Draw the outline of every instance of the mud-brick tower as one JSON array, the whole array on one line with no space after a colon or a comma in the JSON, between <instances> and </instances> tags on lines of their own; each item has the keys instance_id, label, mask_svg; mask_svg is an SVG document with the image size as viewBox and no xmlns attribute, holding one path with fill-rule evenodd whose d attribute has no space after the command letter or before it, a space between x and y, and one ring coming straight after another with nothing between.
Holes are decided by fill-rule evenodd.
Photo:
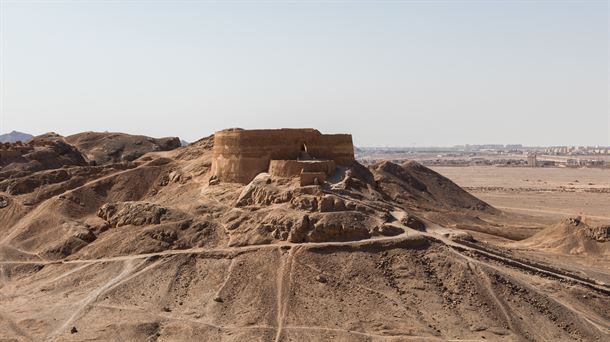
<instances>
[{"instance_id":1,"label":"mud-brick tower","mask_svg":"<svg viewBox=\"0 0 610 342\"><path fill-rule=\"evenodd\" d=\"M281 129L259 130L228 129L214 133L214 141L212 171L213 177L221 182L249 183L256 175L262 172L272 172L281 176L298 176L294 173L322 172L328 175L334 171L335 165L350 166L355 160L352 138L350 134L323 134L315 129L308 128L304 129Z\"/></svg>"}]
</instances>

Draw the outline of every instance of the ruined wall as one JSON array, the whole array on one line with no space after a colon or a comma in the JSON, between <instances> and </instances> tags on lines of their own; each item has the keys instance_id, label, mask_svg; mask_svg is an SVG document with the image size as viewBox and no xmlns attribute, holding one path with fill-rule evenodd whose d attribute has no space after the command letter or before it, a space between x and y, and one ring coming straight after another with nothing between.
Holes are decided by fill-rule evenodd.
<instances>
[{"instance_id":1,"label":"ruined wall","mask_svg":"<svg viewBox=\"0 0 610 342\"><path fill-rule=\"evenodd\" d=\"M265 130L249 130L231 129L215 133L213 155L212 174L223 182L230 182L249 183L258 173L268 171L270 160L297 160L305 148L307 154L316 159L332 160L339 165L351 165L355 159L351 134L341 134L325 135L314 129L287 129Z\"/></svg>"},{"instance_id":2,"label":"ruined wall","mask_svg":"<svg viewBox=\"0 0 610 342\"><path fill-rule=\"evenodd\" d=\"M328 175L334 173L336 166L334 160L313 160L309 161L297 160L270 160L268 171L272 176L287 177L297 176L303 172L323 172Z\"/></svg>"},{"instance_id":3,"label":"ruined wall","mask_svg":"<svg viewBox=\"0 0 610 342\"><path fill-rule=\"evenodd\" d=\"M324 172L304 172L299 175L300 181L300 186L317 185L322 183L326 181L328 175Z\"/></svg>"}]
</instances>

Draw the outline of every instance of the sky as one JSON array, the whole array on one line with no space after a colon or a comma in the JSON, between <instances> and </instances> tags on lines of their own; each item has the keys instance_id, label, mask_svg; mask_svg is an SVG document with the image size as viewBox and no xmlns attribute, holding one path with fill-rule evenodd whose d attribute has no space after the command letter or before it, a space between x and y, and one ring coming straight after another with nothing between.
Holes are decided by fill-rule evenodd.
<instances>
[{"instance_id":1,"label":"sky","mask_svg":"<svg viewBox=\"0 0 610 342\"><path fill-rule=\"evenodd\" d=\"M610 33L608 1L192 1L85 0L81 1L23 1L0 0L0 133L16 130L37 134L52 131L65 135L86 131L116 131L153 136L178 136L190 142L228 127L255 128L314 127L325 133L351 133L357 146L449 146L458 144L517 143L528 145L610 145Z\"/></svg>"}]
</instances>

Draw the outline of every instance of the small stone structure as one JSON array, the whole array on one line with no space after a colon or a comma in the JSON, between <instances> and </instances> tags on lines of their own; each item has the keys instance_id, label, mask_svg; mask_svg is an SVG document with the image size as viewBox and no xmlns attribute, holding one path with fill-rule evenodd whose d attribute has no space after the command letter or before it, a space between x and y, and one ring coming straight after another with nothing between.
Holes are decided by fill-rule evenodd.
<instances>
[{"instance_id":1,"label":"small stone structure","mask_svg":"<svg viewBox=\"0 0 610 342\"><path fill-rule=\"evenodd\" d=\"M258 174L262 172L268 172L272 175L280 177L300 177L302 185L320 183L333 173L337 165L344 166L350 166L354 161L354 151L351 134L339 134L325 135L314 129L307 129L288 129L254 130L232 129L216 132L214 136L212 171L213 179L222 182L248 183Z\"/></svg>"}]
</instances>

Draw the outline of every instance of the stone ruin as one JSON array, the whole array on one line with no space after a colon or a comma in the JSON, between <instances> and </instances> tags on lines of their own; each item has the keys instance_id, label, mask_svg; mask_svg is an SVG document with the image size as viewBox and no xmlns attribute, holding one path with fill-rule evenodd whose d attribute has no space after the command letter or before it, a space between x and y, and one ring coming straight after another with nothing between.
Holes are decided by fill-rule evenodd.
<instances>
[{"instance_id":1,"label":"stone ruin","mask_svg":"<svg viewBox=\"0 0 610 342\"><path fill-rule=\"evenodd\" d=\"M246 184L253 180L259 173L266 172L273 176L282 177L299 177L301 186L324 183L328 176L333 174L337 166L350 166L355 160L351 134L322 134L317 130L309 128L305 129L280 129L258 130L231 129L215 132L214 140L211 183L222 182L230 182Z\"/></svg>"}]
</instances>

